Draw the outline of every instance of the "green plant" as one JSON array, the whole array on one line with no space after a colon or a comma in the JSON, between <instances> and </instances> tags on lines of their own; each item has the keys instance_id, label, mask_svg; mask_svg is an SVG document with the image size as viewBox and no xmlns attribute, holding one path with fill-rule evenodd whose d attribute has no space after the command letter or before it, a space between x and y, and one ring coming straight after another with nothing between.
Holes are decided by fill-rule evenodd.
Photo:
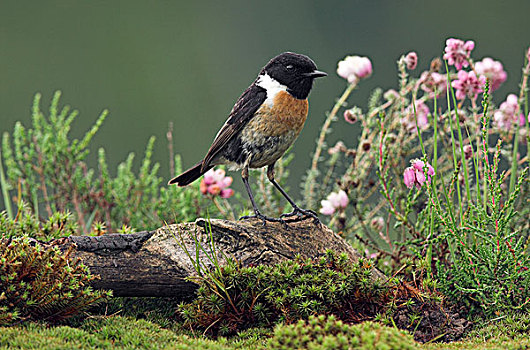
<instances>
[{"instance_id":1,"label":"green plant","mask_svg":"<svg viewBox=\"0 0 530 350\"><path fill-rule=\"evenodd\" d=\"M378 349L417 349L419 348L410 335L395 328L387 327L378 323L370 322L366 322L355 325L350 325L346 324L332 316L318 315L320 316L310 316L307 321L301 320L292 325L280 325L276 327L273 337L269 341L269 348L274 350L303 349Z\"/></svg>"},{"instance_id":2,"label":"green plant","mask_svg":"<svg viewBox=\"0 0 530 350\"><path fill-rule=\"evenodd\" d=\"M242 267L237 261L220 253L213 243L212 230L207 228L210 235L204 240L193 234L195 252L188 252L182 236L176 238L195 268L197 276L189 278L198 284L195 301L179 304L179 312L185 326L202 330L206 333L220 335L231 335L251 327L270 327L279 322L293 322L319 313L332 314L345 322L352 323L376 319L412 332L416 340L424 342L436 339L453 340L461 337L468 324L457 314L445 308L442 297L436 290L436 282L423 277L426 267L410 265L402 272L415 275L414 284L393 277L384 281L372 275L374 266L371 261L362 258L355 262L349 259L346 254L338 254L329 251L318 259L303 260L299 257L269 266ZM225 262L224 266L220 264L220 258ZM411 273L409 269L417 271Z\"/></svg>"},{"instance_id":3,"label":"green plant","mask_svg":"<svg viewBox=\"0 0 530 350\"><path fill-rule=\"evenodd\" d=\"M370 257L375 259L377 266L390 273L397 271L410 260L425 261L427 269L424 276L431 280L438 279L438 286L453 303L463 306L471 313L480 313L492 317L516 309L526 309L530 305L528 240L530 236L529 213L530 181L528 177L529 153L530 129L528 107L528 78L530 74L530 61L526 50L519 94L511 94L498 108L492 103L491 93L507 78L501 64L487 58L477 63L470 57L474 42L448 39L444 58L449 59L444 69L442 59L433 59L429 69L414 76L418 56L413 52L398 58L399 87L385 92L377 88L369 99L367 112L355 106L344 111L345 122L361 124L358 144L354 148L339 140L331 149L326 147L327 132L359 81L350 81L341 97L337 100L322 129L303 194L307 204L316 205L317 200L334 191L322 205L321 213L329 215L328 224L349 238ZM491 84L491 91L483 87L488 79ZM326 171L321 171L321 161L326 161ZM480 105L480 92L485 102ZM406 276L410 282L415 276Z\"/></svg>"},{"instance_id":4,"label":"green plant","mask_svg":"<svg viewBox=\"0 0 530 350\"><path fill-rule=\"evenodd\" d=\"M528 270L530 258L526 251L528 234L516 229L516 202L528 172L528 168L523 169L516 183L505 197L502 193L502 183L506 177L499 167L502 140L498 139L496 149L491 160L489 147L488 130L490 124L488 84L486 84L483 100L483 109L481 117L481 133L476 138L477 148L473 154L472 161L474 165L476 186L473 191L467 178L472 176L465 171L463 186L468 194L458 198L458 202L454 201L449 192L454 184L444 184L441 177L441 189L427 183L429 207L434 215L431 219L432 225L438 227L438 233L433 235L437 239L446 240L450 253L450 261L437 263L437 273L441 288L450 299L460 305L465 305L470 313L484 313L491 318L504 312L527 308L530 298L530 274ZM484 187L478 186L482 180ZM461 161L465 165L464 156Z\"/></svg>"},{"instance_id":5,"label":"green plant","mask_svg":"<svg viewBox=\"0 0 530 350\"><path fill-rule=\"evenodd\" d=\"M149 349L206 350L224 350L233 349L226 340L215 341L177 334L161 327L146 320L139 320L128 317L116 316L107 316L103 317L93 317L85 319L78 327L62 326L51 327L37 323L29 323L22 326L12 327L0 327L0 348L17 348L48 349L52 350L61 349Z\"/></svg>"},{"instance_id":6,"label":"green plant","mask_svg":"<svg viewBox=\"0 0 530 350\"><path fill-rule=\"evenodd\" d=\"M93 169L86 163L90 142L109 113L104 110L93 126L82 139L70 139L69 134L78 112L67 106L59 108L60 91L53 96L47 116L40 108L41 95L36 93L32 111L32 126L28 128L17 122L11 135L4 132L0 154L4 161L0 163L0 185L7 218L13 219L12 202L17 203L25 202L37 217L51 217L57 212L71 212L78 225L78 233L91 232L93 224L104 223L107 231L112 232L124 224L137 230L151 229L161 226L164 221L172 219L182 221L195 219L208 203L200 193L198 183L185 190L176 186L165 187L161 185L166 182L158 174L159 164L151 162L155 138L150 138L138 172L133 171L134 159L132 152L125 161L118 165L116 176L111 176L106 160L105 151L100 149L98 155L98 169ZM178 155L172 162L177 173L182 170ZM210 213L217 214L217 208L212 207Z\"/></svg>"},{"instance_id":7,"label":"green plant","mask_svg":"<svg viewBox=\"0 0 530 350\"><path fill-rule=\"evenodd\" d=\"M10 324L30 320L36 320L55 321L72 316L92 305L99 303L112 294L110 292L94 290L86 285L95 278L79 260L70 259L73 246L63 253L56 247L44 247L27 236L0 239L0 324Z\"/></svg>"},{"instance_id":8,"label":"green plant","mask_svg":"<svg viewBox=\"0 0 530 350\"><path fill-rule=\"evenodd\" d=\"M48 240L68 236L76 233L77 229L77 224L73 219L72 214L68 212L55 212L45 221L39 220L32 212L28 205L20 201L16 216L11 219L6 211L0 212L0 231L3 238L11 238L21 236L26 236L42 240Z\"/></svg>"},{"instance_id":9,"label":"green plant","mask_svg":"<svg viewBox=\"0 0 530 350\"><path fill-rule=\"evenodd\" d=\"M227 264L212 272L200 274L195 280L199 284L196 299L179 307L180 312L186 324L220 334L231 334L251 326L270 327L281 320L290 322L318 313L332 313L347 321L356 322L372 317L382 308L389 298L389 285L384 286L371 275L372 265L367 261L352 262L344 255L337 256L330 252L317 261L305 260L298 258L271 266L242 267L232 259L228 259Z\"/></svg>"}]
</instances>

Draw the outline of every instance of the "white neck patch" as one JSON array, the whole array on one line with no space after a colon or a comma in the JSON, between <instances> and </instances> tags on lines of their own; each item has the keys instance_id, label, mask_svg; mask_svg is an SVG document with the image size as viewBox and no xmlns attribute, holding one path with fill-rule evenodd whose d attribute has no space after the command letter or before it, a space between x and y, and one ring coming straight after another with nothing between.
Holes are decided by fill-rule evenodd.
<instances>
[{"instance_id":1,"label":"white neck patch","mask_svg":"<svg viewBox=\"0 0 530 350\"><path fill-rule=\"evenodd\" d=\"M264 102L270 107L272 107L274 99L277 93L288 90L286 86L281 84L276 80L267 74L258 76L257 85L265 89L267 96Z\"/></svg>"}]
</instances>

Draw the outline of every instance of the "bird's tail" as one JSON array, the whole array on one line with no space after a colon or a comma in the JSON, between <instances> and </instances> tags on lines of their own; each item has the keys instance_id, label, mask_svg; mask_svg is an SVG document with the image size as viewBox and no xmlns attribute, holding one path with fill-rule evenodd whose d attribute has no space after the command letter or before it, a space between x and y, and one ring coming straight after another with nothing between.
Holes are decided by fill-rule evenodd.
<instances>
[{"instance_id":1,"label":"bird's tail","mask_svg":"<svg viewBox=\"0 0 530 350\"><path fill-rule=\"evenodd\" d=\"M202 168L203 161L201 161L195 165L178 176L172 179L168 183L169 185L176 184L181 187L187 185L191 183L197 179L210 169L212 168L212 166L208 166L203 169Z\"/></svg>"}]
</instances>

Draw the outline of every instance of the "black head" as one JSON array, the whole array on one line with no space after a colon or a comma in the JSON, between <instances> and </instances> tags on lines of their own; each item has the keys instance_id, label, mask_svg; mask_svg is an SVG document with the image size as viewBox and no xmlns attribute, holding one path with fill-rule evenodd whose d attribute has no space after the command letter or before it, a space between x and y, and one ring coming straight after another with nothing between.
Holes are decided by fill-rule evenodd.
<instances>
[{"instance_id":1,"label":"black head","mask_svg":"<svg viewBox=\"0 0 530 350\"><path fill-rule=\"evenodd\" d=\"M314 62L307 56L290 52L285 52L271 59L263 69L260 74L267 74L283 85L287 86L287 91L297 98L302 99L306 99L312 87L313 80L318 77L322 77L328 75L324 72L318 71Z\"/></svg>"}]
</instances>

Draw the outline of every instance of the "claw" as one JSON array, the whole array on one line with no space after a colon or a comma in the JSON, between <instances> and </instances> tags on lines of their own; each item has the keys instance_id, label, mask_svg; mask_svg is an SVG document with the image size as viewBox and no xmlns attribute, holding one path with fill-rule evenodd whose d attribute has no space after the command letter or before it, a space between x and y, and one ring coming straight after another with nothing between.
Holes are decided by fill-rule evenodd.
<instances>
[{"instance_id":1,"label":"claw","mask_svg":"<svg viewBox=\"0 0 530 350\"><path fill-rule=\"evenodd\" d=\"M280 222L285 227L287 227L287 223L283 219L282 217L278 218L268 217L258 212L254 215L249 215L240 217L239 220L255 219L256 218L262 220L263 226L266 226L266 221L273 222Z\"/></svg>"},{"instance_id":2,"label":"claw","mask_svg":"<svg viewBox=\"0 0 530 350\"><path fill-rule=\"evenodd\" d=\"M320 224L320 221L316 213L312 210L306 209L302 209L298 207L295 207L293 211L291 213L287 213L280 215L280 218L287 217L297 216L298 218L294 220L303 220L307 218L313 218L315 224Z\"/></svg>"}]
</instances>

